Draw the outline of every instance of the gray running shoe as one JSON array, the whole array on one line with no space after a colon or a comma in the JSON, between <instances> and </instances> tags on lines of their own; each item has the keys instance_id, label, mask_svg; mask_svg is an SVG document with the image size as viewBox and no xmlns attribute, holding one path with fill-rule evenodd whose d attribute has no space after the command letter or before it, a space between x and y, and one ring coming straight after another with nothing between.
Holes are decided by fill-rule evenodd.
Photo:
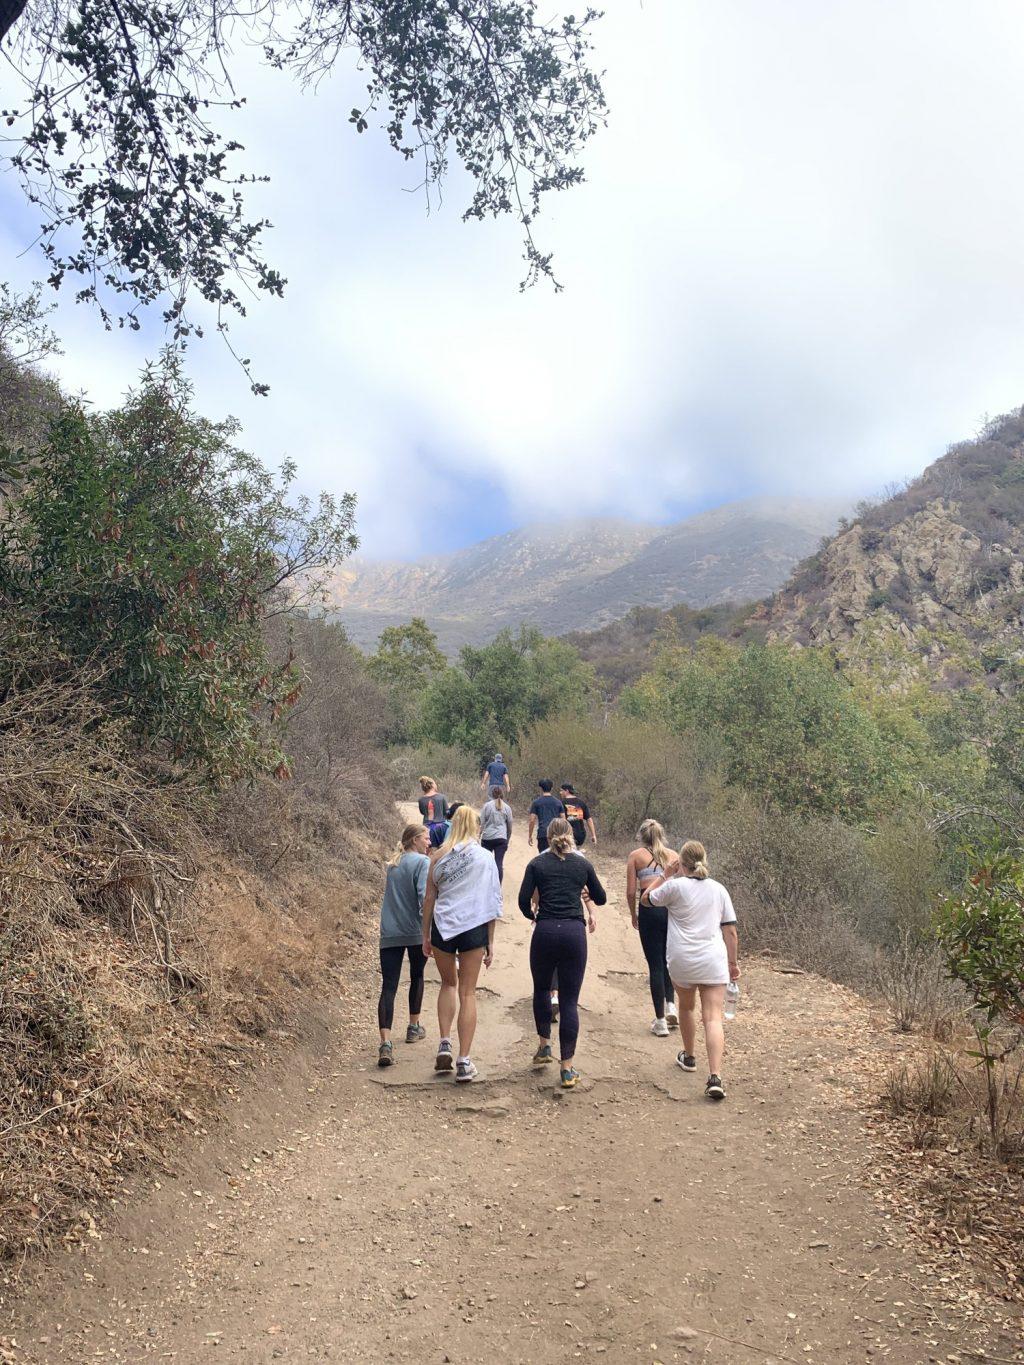
<instances>
[{"instance_id":1,"label":"gray running shoe","mask_svg":"<svg viewBox=\"0 0 1024 1365\"><path fill-rule=\"evenodd\" d=\"M532 1059L534 1065L544 1065L554 1061L551 1044L539 1045Z\"/></svg>"},{"instance_id":2,"label":"gray running shoe","mask_svg":"<svg viewBox=\"0 0 1024 1365\"><path fill-rule=\"evenodd\" d=\"M457 1083L468 1083L474 1080L478 1074L477 1069L470 1059L466 1059L457 1063L455 1079Z\"/></svg>"},{"instance_id":3,"label":"gray running shoe","mask_svg":"<svg viewBox=\"0 0 1024 1365\"><path fill-rule=\"evenodd\" d=\"M392 1043L389 1041L380 1043L378 1055L378 1067L383 1068L393 1065L394 1060Z\"/></svg>"},{"instance_id":4,"label":"gray running shoe","mask_svg":"<svg viewBox=\"0 0 1024 1365\"><path fill-rule=\"evenodd\" d=\"M439 1045L435 1059L434 1070L440 1072L449 1072L453 1070L455 1060L451 1042L443 1039Z\"/></svg>"},{"instance_id":5,"label":"gray running shoe","mask_svg":"<svg viewBox=\"0 0 1024 1365\"><path fill-rule=\"evenodd\" d=\"M407 1027L405 1042L408 1044L423 1040L426 1036L426 1030L422 1025L410 1023Z\"/></svg>"}]
</instances>

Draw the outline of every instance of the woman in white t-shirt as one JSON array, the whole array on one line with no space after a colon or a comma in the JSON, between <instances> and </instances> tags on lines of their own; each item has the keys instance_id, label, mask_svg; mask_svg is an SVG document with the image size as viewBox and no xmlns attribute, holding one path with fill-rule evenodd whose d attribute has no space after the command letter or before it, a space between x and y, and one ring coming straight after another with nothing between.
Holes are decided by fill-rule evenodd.
<instances>
[{"instance_id":1,"label":"woman in white t-shirt","mask_svg":"<svg viewBox=\"0 0 1024 1365\"><path fill-rule=\"evenodd\" d=\"M482 964L489 967L493 959L493 939L496 920L502 916L502 895L495 859L480 844L480 818L473 808L464 804L455 812L449 833L431 865L423 905L423 953L436 961L442 984L438 998L438 1018L441 1037L435 1061L435 1071L452 1071L454 1061L456 1082L471 1082L478 1073L469 1055L477 1022L476 989ZM454 1059L450 1035L458 1006L459 1056Z\"/></svg>"},{"instance_id":2,"label":"woman in white t-shirt","mask_svg":"<svg viewBox=\"0 0 1024 1365\"><path fill-rule=\"evenodd\" d=\"M676 1062L685 1071L696 1071L696 1004L699 991L710 1074L704 1092L714 1101L726 1098L720 1071L724 1052L723 1010L726 984L739 978L737 918L728 892L724 886L710 877L704 846L697 841L687 841L677 858L667 863L662 874L645 889L640 901L663 907L668 911L667 957L670 976L679 993L680 1023L683 1045Z\"/></svg>"}]
</instances>

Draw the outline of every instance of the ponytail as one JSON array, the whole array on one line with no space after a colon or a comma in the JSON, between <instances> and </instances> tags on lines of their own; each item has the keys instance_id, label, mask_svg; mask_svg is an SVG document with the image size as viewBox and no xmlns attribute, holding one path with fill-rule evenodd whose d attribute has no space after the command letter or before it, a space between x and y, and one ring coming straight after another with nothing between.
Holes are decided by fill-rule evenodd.
<instances>
[{"instance_id":1,"label":"ponytail","mask_svg":"<svg viewBox=\"0 0 1024 1365\"><path fill-rule=\"evenodd\" d=\"M657 820L647 818L639 827L639 837L642 844L651 854L656 865L663 870L667 865L671 857L671 853L665 843L665 832L662 826Z\"/></svg>"},{"instance_id":2,"label":"ponytail","mask_svg":"<svg viewBox=\"0 0 1024 1365\"><path fill-rule=\"evenodd\" d=\"M560 817L551 821L547 829L548 847L560 860L564 860L575 848L575 841L572 830L567 820Z\"/></svg>"},{"instance_id":3,"label":"ponytail","mask_svg":"<svg viewBox=\"0 0 1024 1365\"><path fill-rule=\"evenodd\" d=\"M699 880L705 879L710 875L706 851L702 843L694 839L685 843L680 853L680 861L683 867L688 870L689 875Z\"/></svg>"},{"instance_id":4,"label":"ponytail","mask_svg":"<svg viewBox=\"0 0 1024 1365\"><path fill-rule=\"evenodd\" d=\"M421 834L424 828L422 824L409 823L403 829L398 845L386 864L390 868L398 865L404 855L412 849L415 839Z\"/></svg>"},{"instance_id":5,"label":"ponytail","mask_svg":"<svg viewBox=\"0 0 1024 1365\"><path fill-rule=\"evenodd\" d=\"M496 807L499 812L504 809L502 795L502 790L500 786L494 785L491 789L491 798L495 803Z\"/></svg>"}]
</instances>

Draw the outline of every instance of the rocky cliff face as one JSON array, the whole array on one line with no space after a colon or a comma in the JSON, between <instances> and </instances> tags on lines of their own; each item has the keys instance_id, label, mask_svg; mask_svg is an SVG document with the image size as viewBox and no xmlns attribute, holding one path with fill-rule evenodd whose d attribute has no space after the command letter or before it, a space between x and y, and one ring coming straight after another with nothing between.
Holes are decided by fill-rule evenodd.
<instances>
[{"instance_id":1,"label":"rocky cliff face","mask_svg":"<svg viewBox=\"0 0 1024 1365\"><path fill-rule=\"evenodd\" d=\"M789 584L754 615L772 639L831 644L849 661L888 662L896 682L924 671L949 686L983 678L1002 688L1013 686L1024 676L1024 418L1015 414L993 425L979 441L956 447L906 489L884 503L866 509L798 569Z\"/></svg>"}]
</instances>

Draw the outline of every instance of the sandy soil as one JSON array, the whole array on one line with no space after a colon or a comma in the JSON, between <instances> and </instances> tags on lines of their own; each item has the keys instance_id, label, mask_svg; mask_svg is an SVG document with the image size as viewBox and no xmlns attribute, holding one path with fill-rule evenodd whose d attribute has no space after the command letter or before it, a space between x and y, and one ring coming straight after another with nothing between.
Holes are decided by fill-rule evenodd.
<instances>
[{"instance_id":1,"label":"sandy soil","mask_svg":"<svg viewBox=\"0 0 1024 1365\"><path fill-rule=\"evenodd\" d=\"M938 1287L862 1179L866 1150L856 1079L860 1059L872 1045L868 1012L847 992L815 979L747 963L740 1014L728 1027L727 1102L716 1106L703 1099L704 1065L692 1076L673 1066L679 1036L653 1038L642 954L625 909L620 868L601 867L613 893L591 941L578 1062L584 1081L572 1094L557 1090L557 1069L533 1072L528 930L513 901L529 851L519 826L507 861L506 914L482 994L475 1086L460 1087L433 1074L435 971L428 968L427 1043L396 1043L397 1066L376 1069L374 926L319 1039L262 1076L208 1135L187 1145L176 1168L136 1190L130 1209L114 1209L104 1237L41 1266L0 1327L0 1358L21 1362L283 1360L459 1362L680 1361L942 1362L975 1359L982 1337L942 1311ZM988 1337L989 1359L1015 1359L1017 1342ZM404 1037L404 1000L400 997L395 1037Z\"/></svg>"}]
</instances>

